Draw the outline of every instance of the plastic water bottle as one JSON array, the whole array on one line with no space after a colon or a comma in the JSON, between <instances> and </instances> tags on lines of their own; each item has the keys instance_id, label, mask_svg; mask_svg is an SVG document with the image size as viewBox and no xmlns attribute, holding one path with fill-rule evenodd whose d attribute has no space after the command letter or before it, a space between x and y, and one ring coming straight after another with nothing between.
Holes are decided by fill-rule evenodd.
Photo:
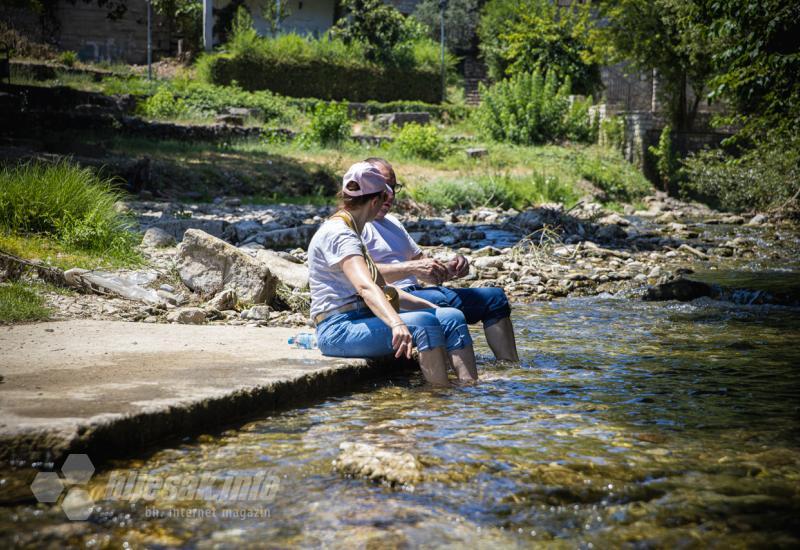
<instances>
[{"instance_id":1,"label":"plastic water bottle","mask_svg":"<svg viewBox=\"0 0 800 550\"><path fill-rule=\"evenodd\" d=\"M313 349L317 348L317 342L315 334L305 333L300 333L288 339L288 344L293 345L297 348L308 349Z\"/></svg>"}]
</instances>

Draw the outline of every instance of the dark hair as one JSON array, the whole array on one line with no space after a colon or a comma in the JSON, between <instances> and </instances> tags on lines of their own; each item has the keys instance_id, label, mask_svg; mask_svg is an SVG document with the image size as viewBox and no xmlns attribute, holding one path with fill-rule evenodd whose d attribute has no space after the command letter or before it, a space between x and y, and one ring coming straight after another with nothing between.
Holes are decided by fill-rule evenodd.
<instances>
[{"instance_id":1,"label":"dark hair","mask_svg":"<svg viewBox=\"0 0 800 550\"><path fill-rule=\"evenodd\" d=\"M393 188L397 183L396 175L391 164L385 159L380 157L371 157L364 160L364 162L368 162L374 166L384 168L388 172L390 181L386 182Z\"/></svg>"},{"instance_id":2,"label":"dark hair","mask_svg":"<svg viewBox=\"0 0 800 550\"><path fill-rule=\"evenodd\" d=\"M342 191L337 192L338 205L340 209L344 208L350 210L357 209L370 201L376 197L382 197L385 201L386 190L376 192L359 196L353 196L347 195ZM358 183L354 181L349 181L346 186L350 191L356 191L360 189L360 187Z\"/></svg>"}]
</instances>

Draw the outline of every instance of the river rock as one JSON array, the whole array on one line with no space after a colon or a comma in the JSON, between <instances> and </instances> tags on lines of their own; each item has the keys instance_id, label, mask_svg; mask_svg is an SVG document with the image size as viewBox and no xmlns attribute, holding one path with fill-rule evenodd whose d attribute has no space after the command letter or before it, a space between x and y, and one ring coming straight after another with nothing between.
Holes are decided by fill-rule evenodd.
<instances>
[{"instance_id":1,"label":"river rock","mask_svg":"<svg viewBox=\"0 0 800 550\"><path fill-rule=\"evenodd\" d=\"M225 289L215 295L207 304L207 306L220 311L233 310L238 302L238 298L236 292L231 289Z\"/></svg>"},{"instance_id":2,"label":"river rock","mask_svg":"<svg viewBox=\"0 0 800 550\"><path fill-rule=\"evenodd\" d=\"M272 251L266 250L259 250L256 254L256 259L266 265L270 271L280 282L293 289L304 289L309 287L309 273L306 265L291 261Z\"/></svg>"},{"instance_id":3,"label":"river rock","mask_svg":"<svg viewBox=\"0 0 800 550\"><path fill-rule=\"evenodd\" d=\"M669 300L690 301L701 297L712 296L713 292L711 285L702 282L689 280L690 279L681 278L674 281L667 282L648 288L646 293L642 299L646 301L665 301Z\"/></svg>"},{"instance_id":4,"label":"river rock","mask_svg":"<svg viewBox=\"0 0 800 550\"><path fill-rule=\"evenodd\" d=\"M232 225L235 236L236 242L242 242L251 235L263 230L263 224L256 220L249 219L236 222Z\"/></svg>"},{"instance_id":5,"label":"river rock","mask_svg":"<svg viewBox=\"0 0 800 550\"><path fill-rule=\"evenodd\" d=\"M596 231L595 236L598 240L605 241L621 240L627 238L627 232L618 225L603 225Z\"/></svg>"},{"instance_id":6,"label":"river rock","mask_svg":"<svg viewBox=\"0 0 800 550\"><path fill-rule=\"evenodd\" d=\"M298 246L306 249L314 233L315 233L319 225L313 224L305 224L300 226L291 228L261 232L250 238L255 242L262 245L266 248L280 249L281 248L290 248Z\"/></svg>"},{"instance_id":7,"label":"river rock","mask_svg":"<svg viewBox=\"0 0 800 550\"><path fill-rule=\"evenodd\" d=\"M762 225L766 223L768 219L766 215L762 214L757 214L747 222L746 226L757 226Z\"/></svg>"},{"instance_id":8,"label":"river rock","mask_svg":"<svg viewBox=\"0 0 800 550\"><path fill-rule=\"evenodd\" d=\"M214 219L197 219L193 218L181 219L176 219L168 218L157 221L153 226L161 229L178 241L182 240L186 232L191 229L197 229L216 237L221 238L229 224L227 221Z\"/></svg>"},{"instance_id":9,"label":"river rock","mask_svg":"<svg viewBox=\"0 0 800 550\"><path fill-rule=\"evenodd\" d=\"M263 305L256 305L246 310L242 311L240 317L247 320L268 321L270 317L271 310L269 306Z\"/></svg>"},{"instance_id":10,"label":"river rock","mask_svg":"<svg viewBox=\"0 0 800 550\"><path fill-rule=\"evenodd\" d=\"M188 229L185 234L183 242L178 246L177 266L182 281L193 291L208 295L215 294L224 289L234 290L241 301L256 303L270 303L274 298L278 280L270 271L268 266L233 246L200 230Z\"/></svg>"},{"instance_id":11,"label":"river rock","mask_svg":"<svg viewBox=\"0 0 800 550\"><path fill-rule=\"evenodd\" d=\"M184 308L179 308L172 311L167 314L167 321L183 324L204 324L206 317L206 313L203 309L195 307L188 307Z\"/></svg>"},{"instance_id":12,"label":"river rock","mask_svg":"<svg viewBox=\"0 0 800 550\"><path fill-rule=\"evenodd\" d=\"M156 248L169 247L176 244L175 238L170 234L158 227L150 227L144 234L142 241L143 246Z\"/></svg>"},{"instance_id":13,"label":"river rock","mask_svg":"<svg viewBox=\"0 0 800 550\"><path fill-rule=\"evenodd\" d=\"M389 451L369 444L348 442L342 442L339 447L340 454L332 463L334 469L342 474L365 478L379 483L383 483L393 486L400 485L411 486L422 481L422 467L418 460L410 453Z\"/></svg>"},{"instance_id":14,"label":"river rock","mask_svg":"<svg viewBox=\"0 0 800 550\"><path fill-rule=\"evenodd\" d=\"M600 219L599 224L610 225L629 226L631 222L615 213L612 213Z\"/></svg>"},{"instance_id":15,"label":"river rock","mask_svg":"<svg viewBox=\"0 0 800 550\"><path fill-rule=\"evenodd\" d=\"M491 268L502 269L504 262L504 258L499 256L482 256L474 259L472 263L475 267L481 270L485 270Z\"/></svg>"}]
</instances>

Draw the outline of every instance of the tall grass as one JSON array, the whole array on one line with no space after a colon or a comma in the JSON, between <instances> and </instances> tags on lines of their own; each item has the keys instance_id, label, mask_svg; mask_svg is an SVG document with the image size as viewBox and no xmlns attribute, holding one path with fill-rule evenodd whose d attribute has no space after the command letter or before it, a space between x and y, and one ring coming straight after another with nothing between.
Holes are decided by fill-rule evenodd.
<instances>
[{"instance_id":1,"label":"tall grass","mask_svg":"<svg viewBox=\"0 0 800 550\"><path fill-rule=\"evenodd\" d=\"M91 169L79 167L63 159L55 164L32 162L0 170L0 230L9 233L43 235L50 237L69 247L122 257L135 257L136 236L129 231L131 226L130 220L116 211L115 204L123 196L111 180L99 178Z\"/></svg>"},{"instance_id":2,"label":"tall grass","mask_svg":"<svg viewBox=\"0 0 800 550\"><path fill-rule=\"evenodd\" d=\"M541 174L534 174L526 177L491 176L465 180L439 180L429 183L411 186L407 191L415 201L440 209L460 209L487 206L495 206L521 209L542 203L555 202L573 205L579 197L573 188L554 177Z\"/></svg>"}]
</instances>

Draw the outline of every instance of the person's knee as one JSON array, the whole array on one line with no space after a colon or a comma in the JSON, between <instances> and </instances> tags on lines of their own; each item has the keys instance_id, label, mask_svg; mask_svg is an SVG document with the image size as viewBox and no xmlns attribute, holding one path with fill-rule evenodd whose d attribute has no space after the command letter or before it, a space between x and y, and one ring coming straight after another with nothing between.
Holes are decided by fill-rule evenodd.
<instances>
[{"instance_id":1,"label":"person's knee","mask_svg":"<svg viewBox=\"0 0 800 550\"><path fill-rule=\"evenodd\" d=\"M452 351L460 349L472 344L472 341L467 324L466 319L462 311L455 308L438 308L435 313L441 324L447 344L448 351Z\"/></svg>"},{"instance_id":2,"label":"person's knee","mask_svg":"<svg viewBox=\"0 0 800 550\"><path fill-rule=\"evenodd\" d=\"M434 326L438 326L439 322L436 315L432 311L426 310L419 311L414 311L404 312L400 314L402 320L409 326L421 326L425 327Z\"/></svg>"},{"instance_id":3,"label":"person's knee","mask_svg":"<svg viewBox=\"0 0 800 550\"><path fill-rule=\"evenodd\" d=\"M452 307L440 307L435 310L436 317L441 324L453 327L460 325L466 325L467 323L464 313L460 310Z\"/></svg>"},{"instance_id":4,"label":"person's knee","mask_svg":"<svg viewBox=\"0 0 800 550\"><path fill-rule=\"evenodd\" d=\"M436 316L431 311L415 311L402 313L401 317L408 327L415 344L419 351L427 351L434 348L445 346L447 342L442 326Z\"/></svg>"}]
</instances>

